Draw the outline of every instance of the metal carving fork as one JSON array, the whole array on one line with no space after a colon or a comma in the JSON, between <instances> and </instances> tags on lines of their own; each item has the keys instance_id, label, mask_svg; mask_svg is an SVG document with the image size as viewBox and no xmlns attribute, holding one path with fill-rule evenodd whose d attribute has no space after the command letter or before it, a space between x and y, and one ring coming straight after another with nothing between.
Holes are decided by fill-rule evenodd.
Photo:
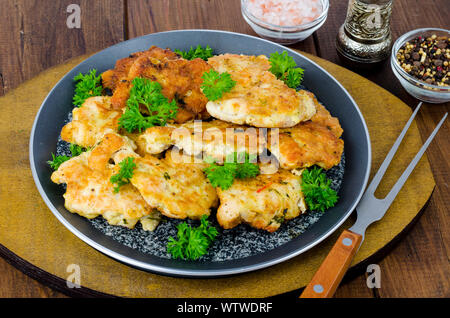
<instances>
[{"instance_id":1,"label":"metal carving fork","mask_svg":"<svg viewBox=\"0 0 450 318\"><path fill-rule=\"evenodd\" d=\"M414 118L422 105L420 102L410 118L380 167L356 208L357 212L357 222L349 229L343 231L338 240L313 277L311 281L306 287L299 298L319 298L332 297L349 266L354 256L358 250L364 238L365 231L369 225L383 218L386 212L422 156L444 122L448 114L447 112L432 133L411 162L388 194L384 199L379 199L374 196L376 190Z\"/></svg>"}]
</instances>

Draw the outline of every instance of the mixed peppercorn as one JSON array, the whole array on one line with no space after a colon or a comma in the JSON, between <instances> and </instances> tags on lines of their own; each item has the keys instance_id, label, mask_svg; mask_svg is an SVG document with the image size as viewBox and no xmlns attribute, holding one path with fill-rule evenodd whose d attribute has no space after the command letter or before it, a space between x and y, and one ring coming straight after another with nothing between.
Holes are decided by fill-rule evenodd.
<instances>
[{"instance_id":1,"label":"mixed peppercorn","mask_svg":"<svg viewBox=\"0 0 450 318\"><path fill-rule=\"evenodd\" d=\"M450 37L440 37L433 35L429 37L417 37L403 45L397 53L397 59L402 68L408 73L414 77L429 84L440 86L450 86Z\"/></svg>"}]
</instances>

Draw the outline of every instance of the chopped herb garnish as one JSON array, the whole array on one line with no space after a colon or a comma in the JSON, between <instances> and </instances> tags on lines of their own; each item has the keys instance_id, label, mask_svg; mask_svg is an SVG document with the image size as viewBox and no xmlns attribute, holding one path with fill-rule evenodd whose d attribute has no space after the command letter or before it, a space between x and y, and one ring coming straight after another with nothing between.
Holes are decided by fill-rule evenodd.
<instances>
[{"instance_id":1,"label":"chopped herb garnish","mask_svg":"<svg viewBox=\"0 0 450 318\"><path fill-rule=\"evenodd\" d=\"M141 132L146 129L155 126L162 126L166 125L167 121L175 118L178 110L178 107L176 101L169 102L167 98L162 93L162 88L160 84L151 80L142 78L136 78L132 82L133 86L130 91L130 96L127 102L126 110L122 117L119 120L119 128L123 128L129 132L137 131ZM139 109L142 106L146 107L148 114L144 116Z\"/></svg>"},{"instance_id":2,"label":"chopped herb garnish","mask_svg":"<svg viewBox=\"0 0 450 318\"><path fill-rule=\"evenodd\" d=\"M298 67L297 66L293 58L289 56L285 50L281 55L277 52L271 54L269 61L271 65L270 71L279 79L285 82L288 87L295 89L301 84L303 80L304 70Z\"/></svg>"},{"instance_id":3,"label":"chopped herb garnish","mask_svg":"<svg viewBox=\"0 0 450 318\"><path fill-rule=\"evenodd\" d=\"M73 100L73 104L78 107L82 106L86 99L90 97L96 96L100 96L103 89L101 83L101 75L97 75L97 71L94 69L88 73L84 75L80 72L74 79L75 83L76 82L74 95Z\"/></svg>"},{"instance_id":4,"label":"chopped herb garnish","mask_svg":"<svg viewBox=\"0 0 450 318\"><path fill-rule=\"evenodd\" d=\"M84 152L86 152L88 149L75 144L70 144L70 149L72 156L73 157L74 157L78 156Z\"/></svg>"},{"instance_id":5,"label":"chopped herb garnish","mask_svg":"<svg viewBox=\"0 0 450 318\"><path fill-rule=\"evenodd\" d=\"M190 50L186 52L187 51L182 51L177 49L173 50L178 54L181 55L184 59L191 60L195 59L196 58L200 58L206 61L209 58L213 56L213 52L211 48L210 48L208 44L205 49L200 45L198 45L195 49L192 47L190 47Z\"/></svg>"},{"instance_id":6,"label":"chopped herb garnish","mask_svg":"<svg viewBox=\"0 0 450 318\"><path fill-rule=\"evenodd\" d=\"M233 164L237 165L236 174L236 178L241 179L251 178L255 177L260 174L260 170L258 165L252 161L255 161L246 153L240 153L238 156L236 152L232 155L234 156Z\"/></svg>"},{"instance_id":7,"label":"chopped herb garnish","mask_svg":"<svg viewBox=\"0 0 450 318\"><path fill-rule=\"evenodd\" d=\"M222 73L218 73L218 72L214 70L210 70L209 72L205 72L202 77L203 78L203 82L201 86L202 91L209 101L214 101L222 98L223 94L224 93L228 92L233 89L236 83L233 79L232 81L230 74L226 72Z\"/></svg>"},{"instance_id":8,"label":"chopped herb garnish","mask_svg":"<svg viewBox=\"0 0 450 318\"><path fill-rule=\"evenodd\" d=\"M204 171L209 180L214 187L219 187L223 190L227 190L231 187L233 183L235 178L243 179L255 177L260 174L260 170L258 165L256 163L252 163L250 157L247 153L240 153L239 156L236 152L231 155L227 157L227 159L222 166L212 162L208 168L204 169Z\"/></svg>"},{"instance_id":9,"label":"chopped herb garnish","mask_svg":"<svg viewBox=\"0 0 450 318\"><path fill-rule=\"evenodd\" d=\"M164 175L163 175L165 179L166 180L170 180L171 179L170 175L166 172L164 172Z\"/></svg>"},{"instance_id":10,"label":"chopped herb garnish","mask_svg":"<svg viewBox=\"0 0 450 318\"><path fill-rule=\"evenodd\" d=\"M71 157L64 155L54 155L52 152L52 160L48 161L47 162L53 170L57 171L59 167L63 162L67 161L72 158L78 156L82 153L88 150L88 149L82 147L75 144L70 144L70 150L72 155Z\"/></svg>"},{"instance_id":11,"label":"chopped herb garnish","mask_svg":"<svg viewBox=\"0 0 450 318\"><path fill-rule=\"evenodd\" d=\"M196 260L207 253L207 250L212 242L214 241L218 233L217 229L214 227L209 225L206 214L201 219L201 224L197 228L193 228L185 222L181 223L177 226L178 231L177 235L177 239L170 237L167 246L167 251L171 254L174 259L192 260Z\"/></svg>"},{"instance_id":12,"label":"chopped herb garnish","mask_svg":"<svg viewBox=\"0 0 450 318\"><path fill-rule=\"evenodd\" d=\"M301 187L305 198L306 203L310 210L319 211L323 212L328 209L334 206L337 202L339 197L337 195L336 191L331 188L331 180L327 178L325 172L320 168L315 167L311 169L305 169L302 174L302 183Z\"/></svg>"},{"instance_id":13,"label":"chopped herb garnish","mask_svg":"<svg viewBox=\"0 0 450 318\"><path fill-rule=\"evenodd\" d=\"M130 179L132 178L135 167L136 169L136 164L134 163L134 159L133 157L129 157L119 163L119 165L120 169L118 173L112 176L111 175L110 181L111 183L116 185L114 189L114 193L118 193L120 191L120 187L122 186L130 183Z\"/></svg>"},{"instance_id":14,"label":"chopped herb garnish","mask_svg":"<svg viewBox=\"0 0 450 318\"><path fill-rule=\"evenodd\" d=\"M64 155L60 156L61 155L57 155L55 156L52 152L52 160L48 161L47 162L53 170L57 171L61 164L70 159L70 157Z\"/></svg>"}]
</instances>

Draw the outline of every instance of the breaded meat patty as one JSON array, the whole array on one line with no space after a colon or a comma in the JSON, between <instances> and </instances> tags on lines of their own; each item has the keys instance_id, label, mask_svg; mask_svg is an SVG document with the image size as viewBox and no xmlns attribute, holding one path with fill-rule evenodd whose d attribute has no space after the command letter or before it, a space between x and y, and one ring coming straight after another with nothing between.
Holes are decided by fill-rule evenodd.
<instances>
[{"instance_id":1,"label":"breaded meat patty","mask_svg":"<svg viewBox=\"0 0 450 318\"><path fill-rule=\"evenodd\" d=\"M226 54L212 57L207 62L219 73L228 72L236 83L235 87L231 91L224 93L221 99L214 101L209 101L206 106L208 112L214 117L224 121L242 125L246 124L251 126L273 128L292 127L303 121L309 120L316 113L314 101L311 96L290 88L282 81L277 79L275 75L270 72L270 64L266 56L251 56L231 54Z\"/></svg>"}]
</instances>

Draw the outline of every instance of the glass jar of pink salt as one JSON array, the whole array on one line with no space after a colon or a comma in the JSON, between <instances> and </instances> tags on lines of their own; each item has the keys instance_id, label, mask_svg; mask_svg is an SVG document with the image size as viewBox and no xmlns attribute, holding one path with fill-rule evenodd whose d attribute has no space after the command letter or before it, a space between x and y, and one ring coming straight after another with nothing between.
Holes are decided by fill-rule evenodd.
<instances>
[{"instance_id":1,"label":"glass jar of pink salt","mask_svg":"<svg viewBox=\"0 0 450 318\"><path fill-rule=\"evenodd\" d=\"M258 35L264 38L283 44L292 44L303 40L310 36L311 34L323 25L327 17L329 5L329 0L241 0L241 8L243 17Z\"/></svg>"}]
</instances>

